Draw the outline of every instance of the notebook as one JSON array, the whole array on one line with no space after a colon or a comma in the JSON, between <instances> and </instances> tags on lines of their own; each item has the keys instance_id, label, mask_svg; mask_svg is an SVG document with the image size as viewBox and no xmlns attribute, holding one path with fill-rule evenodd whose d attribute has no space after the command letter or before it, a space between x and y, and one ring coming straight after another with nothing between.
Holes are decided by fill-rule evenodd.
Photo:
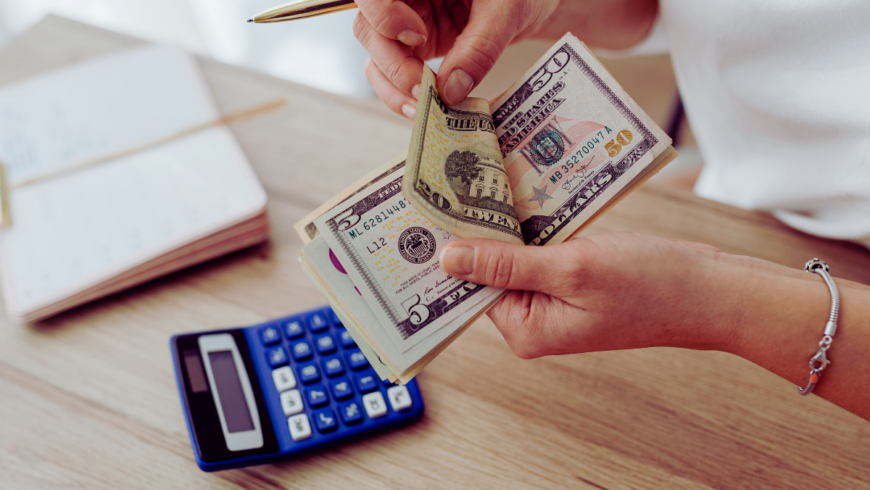
<instances>
[{"instance_id":1,"label":"notebook","mask_svg":"<svg viewBox=\"0 0 870 490\"><path fill-rule=\"evenodd\" d=\"M6 311L15 322L32 322L86 302L267 239L266 194L231 132L224 125L206 128L162 144L148 145L218 120L220 116L192 56L170 47L147 47L85 63L0 88L0 160L5 164L12 225L0 230L0 268ZM144 146L148 148L101 163L33 181L34 177Z\"/></svg>"}]
</instances>

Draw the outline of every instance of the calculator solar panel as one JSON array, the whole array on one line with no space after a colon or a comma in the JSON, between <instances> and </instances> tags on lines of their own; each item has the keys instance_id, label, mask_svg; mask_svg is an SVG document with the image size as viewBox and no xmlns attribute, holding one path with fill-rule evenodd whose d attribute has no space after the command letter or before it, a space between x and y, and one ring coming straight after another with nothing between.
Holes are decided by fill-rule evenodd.
<instances>
[{"instance_id":1,"label":"calculator solar panel","mask_svg":"<svg viewBox=\"0 0 870 490\"><path fill-rule=\"evenodd\" d=\"M173 336L171 343L178 384L197 462L204 471L213 471L278 461L343 442L357 439L416 421L423 415L423 403L416 380L404 386L381 381L331 308L324 307L245 328Z\"/></svg>"}]
</instances>

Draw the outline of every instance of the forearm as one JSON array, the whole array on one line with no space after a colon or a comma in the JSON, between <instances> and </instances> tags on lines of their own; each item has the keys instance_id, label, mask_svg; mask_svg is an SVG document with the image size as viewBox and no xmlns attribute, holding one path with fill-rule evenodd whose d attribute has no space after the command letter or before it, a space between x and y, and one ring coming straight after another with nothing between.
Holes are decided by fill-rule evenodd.
<instances>
[{"instance_id":1,"label":"forearm","mask_svg":"<svg viewBox=\"0 0 870 490\"><path fill-rule=\"evenodd\" d=\"M809 360L817 350L830 312L831 298L829 290L820 276L769 264L761 268L733 269L727 274L743 305L728 318L724 327L735 333L722 349L740 356L802 387L807 384L809 376ZM870 291L866 286L835 278L840 292L841 306L837 332L833 344L827 354L832 363L823 373L820 381L813 393L870 421L870 374L870 365L867 361L870 348Z\"/></svg>"},{"instance_id":2,"label":"forearm","mask_svg":"<svg viewBox=\"0 0 870 490\"><path fill-rule=\"evenodd\" d=\"M442 251L441 264L447 273L460 279L510 290L488 313L514 352L524 358L577 353L666 346L702 350L716 350L734 353L802 387L806 385L810 370L808 362L818 349L830 312L830 291L821 276L758 259L726 254L712 246L631 233L607 233L587 236L549 247L526 247L493 240L473 239L452 243ZM839 327L828 354L831 361L814 393L870 421L870 363L870 287L835 278L841 296ZM794 393L796 401L799 396L794 387L784 386Z\"/></svg>"},{"instance_id":3,"label":"forearm","mask_svg":"<svg viewBox=\"0 0 870 490\"><path fill-rule=\"evenodd\" d=\"M657 15L658 7L658 0L561 0L553 13L544 21L521 37L556 41L567 32L571 32L590 46L612 49L626 49L638 43L646 37L651 29Z\"/></svg>"}]
</instances>

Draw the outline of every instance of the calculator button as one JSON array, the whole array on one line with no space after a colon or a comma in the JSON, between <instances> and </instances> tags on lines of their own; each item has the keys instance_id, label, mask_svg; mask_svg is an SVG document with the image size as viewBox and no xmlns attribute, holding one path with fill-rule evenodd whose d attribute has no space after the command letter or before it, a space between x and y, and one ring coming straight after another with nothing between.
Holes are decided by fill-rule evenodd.
<instances>
[{"instance_id":1,"label":"calculator button","mask_svg":"<svg viewBox=\"0 0 870 490\"><path fill-rule=\"evenodd\" d=\"M311 357L313 353L311 347L307 341L301 341L293 344L292 349L293 357L298 361L306 360Z\"/></svg>"},{"instance_id":2,"label":"calculator button","mask_svg":"<svg viewBox=\"0 0 870 490\"><path fill-rule=\"evenodd\" d=\"M285 416L290 416L302 412L304 407L300 391L295 389L281 393L280 398L281 405L284 412Z\"/></svg>"},{"instance_id":3,"label":"calculator button","mask_svg":"<svg viewBox=\"0 0 870 490\"><path fill-rule=\"evenodd\" d=\"M273 370L272 375L275 386L278 392L281 392L295 388L297 383L293 372L289 366L283 366L283 367Z\"/></svg>"},{"instance_id":4,"label":"calculator button","mask_svg":"<svg viewBox=\"0 0 870 490\"><path fill-rule=\"evenodd\" d=\"M363 404L369 418L377 418L387 414L387 408L382 394L378 391L363 395Z\"/></svg>"},{"instance_id":5,"label":"calculator button","mask_svg":"<svg viewBox=\"0 0 870 490\"><path fill-rule=\"evenodd\" d=\"M266 345L270 345L275 343L281 340L281 336L280 332L276 327L272 326L264 327L260 332L262 342Z\"/></svg>"},{"instance_id":6,"label":"calculator button","mask_svg":"<svg viewBox=\"0 0 870 490\"><path fill-rule=\"evenodd\" d=\"M327 329L329 325L327 319L323 314L319 313L313 313L309 318L308 322L310 331L314 333L321 332Z\"/></svg>"},{"instance_id":7,"label":"calculator button","mask_svg":"<svg viewBox=\"0 0 870 490\"><path fill-rule=\"evenodd\" d=\"M320 379L320 373L316 365L310 364L300 368L300 377L302 382L306 384L316 381Z\"/></svg>"},{"instance_id":8,"label":"calculator button","mask_svg":"<svg viewBox=\"0 0 870 490\"><path fill-rule=\"evenodd\" d=\"M348 425L362 421L363 418L360 405L355 401L351 401L340 405L340 411L342 419Z\"/></svg>"},{"instance_id":9,"label":"calculator button","mask_svg":"<svg viewBox=\"0 0 870 490\"><path fill-rule=\"evenodd\" d=\"M336 357L332 357L323 361L324 369L326 375L331 377L343 374L345 370L344 366L340 358Z\"/></svg>"},{"instance_id":10,"label":"calculator button","mask_svg":"<svg viewBox=\"0 0 870 490\"><path fill-rule=\"evenodd\" d=\"M335 312L331 309L329 311L329 315L331 320L334 325L339 326L343 324L342 322Z\"/></svg>"},{"instance_id":11,"label":"calculator button","mask_svg":"<svg viewBox=\"0 0 870 490\"><path fill-rule=\"evenodd\" d=\"M412 407L412 399L406 387L402 385L398 385L392 387L387 390L387 396L394 411L398 411Z\"/></svg>"},{"instance_id":12,"label":"calculator button","mask_svg":"<svg viewBox=\"0 0 870 490\"><path fill-rule=\"evenodd\" d=\"M340 380L332 381L331 385L333 396L338 400L343 400L349 398L353 395L353 391L350 382L344 379Z\"/></svg>"},{"instance_id":13,"label":"calculator button","mask_svg":"<svg viewBox=\"0 0 870 490\"><path fill-rule=\"evenodd\" d=\"M318 352L322 355L328 354L334 352L336 348L335 341L332 336L327 334L319 337L316 340L316 347Z\"/></svg>"},{"instance_id":14,"label":"calculator button","mask_svg":"<svg viewBox=\"0 0 870 490\"><path fill-rule=\"evenodd\" d=\"M354 339L346 329L338 329L337 331L340 341L341 345L346 348L355 347L356 343Z\"/></svg>"},{"instance_id":15,"label":"calculator button","mask_svg":"<svg viewBox=\"0 0 870 490\"><path fill-rule=\"evenodd\" d=\"M311 437L312 433L309 420L306 414L302 413L288 418L288 424L292 439L296 441L302 440Z\"/></svg>"},{"instance_id":16,"label":"calculator button","mask_svg":"<svg viewBox=\"0 0 870 490\"><path fill-rule=\"evenodd\" d=\"M282 346L277 346L266 351L267 360L272 367L277 367L283 364L287 364L288 360L287 354L285 350Z\"/></svg>"},{"instance_id":17,"label":"calculator button","mask_svg":"<svg viewBox=\"0 0 870 490\"><path fill-rule=\"evenodd\" d=\"M319 432L326 432L334 429L338 426L334 412L329 408L327 408L322 410L314 412L315 423Z\"/></svg>"},{"instance_id":18,"label":"calculator button","mask_svg":"<svg viewBox=\"0 0 870 490\"><path fill-rule=\"evenodd\" d=\"M368 374L366 375L356 375L356 381L358 389L363 393L367 393L377 389L377 381L373 375Z\"/></svg>"},{"instance_id":19,"label":"calculator button","mask_svg":"<svg viewBox=\"0 0 870 490\"><path fill-rule=\"evenodd\" d=\"M355 349L347 352L346 351L346 355L349 366L353 369L356 370L366 367L369 364L363 353L359 349Z\"/></svg>"},{"instance_id":20,"label":"calculator button","mask_svg":"<svg viewBox=\"0 0 870 490\"><path fill-rule=\"evenodd\" d=\"M321 385L317 387L312 387L307 390L307 395L309 403L312 407L318 407L324 405L328 403L328 396L325 390Z\"/></svg>"},{"instance_id":21,"label":"calculator button","mask_svg":"<svg viewBox=\"0 0 870 490\"><path fill-rule=\"evenodd\" d=\"M288 338L292 339L300 337L304 334L304 329L301 320L295 319L288 321L285 325L285 331Z\"/></svg>"}]
</instances>

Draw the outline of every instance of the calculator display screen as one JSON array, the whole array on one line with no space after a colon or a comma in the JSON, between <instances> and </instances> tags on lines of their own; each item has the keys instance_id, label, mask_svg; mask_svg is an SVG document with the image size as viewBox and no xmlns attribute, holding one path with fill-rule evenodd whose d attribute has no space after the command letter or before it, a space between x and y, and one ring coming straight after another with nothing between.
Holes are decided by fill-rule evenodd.
<instances>
[{"instance_id":1,"label":"calculator display screen","mask_svg":"<svg viewBox=\"0 0 870 490\"><path fill-rule=\"evenodd\" d=\"M188 376L188 379L193 393L200 393L208 391L208 383L202 366L199 350L189 349L184 351L183 356Z\"/></svg>"},{"instance_id":2,"label":"calculator display screen","mask_svg":"<svg viewBox=\"0 0 870 490\"><path fill-rule=\"evenodd\" d=\"M234 360L232 350L214 351L208 353L210 363L216 387L225 419L228 432L233 433L254 430L255 427L250 414Z\"/></svg>"}]
</instances>

